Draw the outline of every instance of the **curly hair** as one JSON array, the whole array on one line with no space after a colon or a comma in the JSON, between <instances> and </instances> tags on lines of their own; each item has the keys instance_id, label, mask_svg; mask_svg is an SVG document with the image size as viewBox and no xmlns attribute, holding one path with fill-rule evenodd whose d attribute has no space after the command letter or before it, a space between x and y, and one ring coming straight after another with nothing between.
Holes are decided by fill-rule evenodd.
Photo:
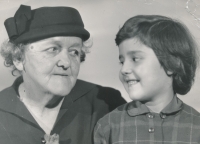
<instances>
[{"instance_id":1,"label":"curly hair","mask_svg":"<svg viewBox=\"0 0 200 144\"><path fill-rule=\"evenodd\" d=\"M138 15L127 20L123 26L118 32L116 36L115 43L119 46L122 41L132 38L136 38L144 44L152 49L156 55L162 67L164 68L165 72L169 71L173 72L172 76L173 80L173 87L174 93L177 93L183 95L189 92L194 81L195 74L198 64L199 56L197 46L192 36L186 26L176 20L164 16L154 15Z\"/></svg>"},{"instance_id":2,"label":"curly hair","mask_svg":"<svg viewBox=\"0 0 200 144\"><path fill-rule=\"evenodd\" d=\"M16 72L20 73L16 67L15 66L13 62L13 61L17 60L19 61L23 61L24 57L25 48L30 44L16 44L7 40L3 42L1 46L0 52L2 56L4 59L4 65L7 67L11 67L12 69L12 75L15 76L16 76L15 72ZM86 55L86 53L89 53L90 51L89 49L91 48L93 44L91 39L88 40L83 42L83 45L80 56L80 60L81 62L85 61Z\"/></svg>"}]
</instances>

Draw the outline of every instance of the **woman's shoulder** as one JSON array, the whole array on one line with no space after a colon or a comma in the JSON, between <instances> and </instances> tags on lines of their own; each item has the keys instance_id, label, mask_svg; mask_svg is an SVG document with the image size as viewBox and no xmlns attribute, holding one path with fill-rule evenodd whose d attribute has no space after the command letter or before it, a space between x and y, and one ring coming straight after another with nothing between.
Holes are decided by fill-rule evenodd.
<instances>
[{"instance_id":1,"label":"woman's shoulder","mask_svg":"<svg viewBox=\"0 0 200 144\"><path fill-rule=\"evenodd\" d=\"M14 81L12 85L6 88L1 91L0 92L0 99L2 99L10 97L16 96L18 92L17 93L19 85L23 82L23 78L20 76L21 77L17 77Z\"/></svg>"},{"instance_id":2,"label":"woman's shoulder","mask_svg":"<svg viewBox=\"0 0 200 144\"><path fill-rule=\"evenodd\" d=\"M16 95L15 92L14 88L11 86L9 87L8 87L4 89L1 91L0 92L0 101L3 101L1 100L6 99L14 95Z\"/></svg>"},{"instance_id":3,"label":"woman's shoulder","mask_svg":"<svg viewBox=\"0 0 200 144\"><path fill-rule=\"evenodd\" d=\"M17 97L17 96L16 92L12 86L10 87L3 89L5 90L0 91L0 108L4 108L3 109L9 105L10 103L14 102Z\"/></svg>"}]
</instances>

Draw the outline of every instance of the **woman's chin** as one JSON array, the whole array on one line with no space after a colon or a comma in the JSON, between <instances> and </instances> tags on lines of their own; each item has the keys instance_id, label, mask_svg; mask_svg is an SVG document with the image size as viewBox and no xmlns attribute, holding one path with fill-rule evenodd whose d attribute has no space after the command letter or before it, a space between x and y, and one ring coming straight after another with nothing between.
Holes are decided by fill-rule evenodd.
<instances>
[{"instance_id":1,"label":"woman's chin","mask_svg":"<svg viewBox=\"0 0 200 144\"><path fill-rule=\"evenodd\" d=\"M61 89L57 90L51 91L52 95L59 96L63 97L69 94L71 90L71 89L66 88L63 90L59 90Z\"/></svg>"},{"instance_id":2,"label":"woman's chin","mask_svg":"<svg viewBox=\"0 0 200 144\"><path fill-rule=\"evenodd\" d=\"M75 81L71 81L67 80L69 81L56 81L53 83L50 84L52 85L48 85L47 91L48 91L54 95L63 96L64 96L68 95L74 86L75 85Z\"/></svg>"}]
</instances>

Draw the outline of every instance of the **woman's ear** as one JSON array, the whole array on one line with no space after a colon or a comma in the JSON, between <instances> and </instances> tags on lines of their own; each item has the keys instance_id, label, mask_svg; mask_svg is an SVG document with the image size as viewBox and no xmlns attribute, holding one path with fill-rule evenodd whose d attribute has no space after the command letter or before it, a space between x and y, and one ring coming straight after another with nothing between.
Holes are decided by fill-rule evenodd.
<instances>
[{"instance_id":1,"label":"woman's ear","mask_svg":"<svg viewBox=\"0 0 200 144\"><path fill-rule=\"evenodd\" d=\"M15 66L19 71L23 71L24 70L23 66L24 68L23 62L18 60L14 60L13 62Z\"/></svg>"}]
</instances>

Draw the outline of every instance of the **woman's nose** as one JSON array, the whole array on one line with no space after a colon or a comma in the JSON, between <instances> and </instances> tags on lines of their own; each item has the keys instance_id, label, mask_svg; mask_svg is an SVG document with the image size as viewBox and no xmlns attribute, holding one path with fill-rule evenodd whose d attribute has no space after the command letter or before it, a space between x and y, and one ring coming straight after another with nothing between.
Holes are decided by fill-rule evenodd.
<instances>
[{"instance_id":1,"label":"woman's nose","mask_svg":"<svg viewBox=\"0 0 200 144\"><path fill-rule=\"evenodd\" d=\"M66 70L67 69L69 68L71 64L71 60L69 54L67 53L65 53L59 56L59 60L57 64L58 67L61 67Z\"/></svg>"}]
</instances>

